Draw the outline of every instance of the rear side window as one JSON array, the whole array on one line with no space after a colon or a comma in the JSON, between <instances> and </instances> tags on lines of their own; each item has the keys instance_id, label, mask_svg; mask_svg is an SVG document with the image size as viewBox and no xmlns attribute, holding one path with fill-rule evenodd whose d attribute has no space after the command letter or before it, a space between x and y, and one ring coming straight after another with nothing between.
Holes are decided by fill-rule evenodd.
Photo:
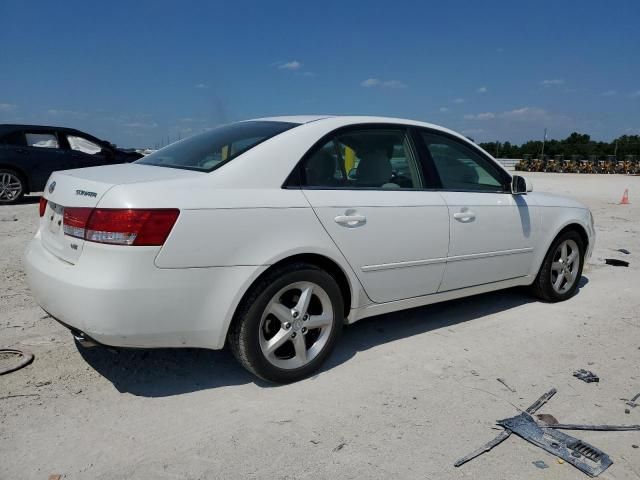
<instances>
[{"instance_id":1,"label":"rear side window","mask_svg":"<svg viewBox=\"0 0 640 480\"><path fill-rule=\"evenodd\" d=\"M267 121L247 121L223 126L178 142L155 152L135 162L136 163L209 172L215 169L264 141L298 125L294 123Z\"/></svg>"},{"instance_id":2,"label":"rear side window","mask_svg":"<svg viewBox=\"0 0 640 480\"><path fill-rule=\"evenodd\" d=\"M26 142L27 146L33 147L44 148L59 148L59 145L57 137L54 133L30 133L25 133Z\"/></svg>"}]
</instances>

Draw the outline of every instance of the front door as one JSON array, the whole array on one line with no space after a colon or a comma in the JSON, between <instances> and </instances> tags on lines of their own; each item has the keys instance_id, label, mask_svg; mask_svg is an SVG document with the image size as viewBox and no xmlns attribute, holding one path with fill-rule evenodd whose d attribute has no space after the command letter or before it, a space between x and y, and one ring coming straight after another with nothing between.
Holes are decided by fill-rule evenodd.
<instances>
[{"instance_id":1,"label":"front door","mask_svg":"<svg viewBox=\"0 0 640 480\"><path fill-rule=\"evenodd\" d=\"M64 134L68 149L68 154L70 158L70 162L74 165L73 168L80 168L105 165L109 162L106 156L106 152L102 146L87 138L73 134Z\"/></svg>"},{"instance_id":2,"label":"front door","mask_svg":"<svg viewBox=\"0 0 640 480\"><path fill-rule=\"evenodd\" d=\"M426 178L406 129L397 127L386 128L360 127L340 132L305 158L300 172L303 191L325 229L348 261L362 284L368 296L375 302L386 302L435 293L438 289L443 276L449 241L448 209L443 198L438 192L425 190L433 180Z\"/></svg>"},{"instance_id":3,"label":"front door","mask_svg":"<svg viewBox=\"0 0 640 480\"><path fill-rule=\"evenodd\" d=\"M535 209L525 195L514 195L510 193L510 177L491 160L475 149L459 140L444 134L428 131L421 131L420 136L440 178L442 193L449 209L450 241L449 253L443 281L439 291L446 291L525 276L529 273L534 253L534 236L537 224Z\"/></svg>"}]
</instances>

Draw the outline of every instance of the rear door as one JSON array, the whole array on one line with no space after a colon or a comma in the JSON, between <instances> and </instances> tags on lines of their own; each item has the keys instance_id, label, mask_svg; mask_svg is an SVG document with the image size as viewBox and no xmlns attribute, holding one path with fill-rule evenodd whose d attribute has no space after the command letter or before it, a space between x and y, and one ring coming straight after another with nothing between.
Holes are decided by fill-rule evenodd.
<instances>
[{"instance_id":1,"label":"rear door","mask_svg":"<svg viewBox=\"0 0 640 480\"><path fill-rule=\"evenodd\" d=\"M510 191L510 177L490 159L477 149L463 141L447 134L423 129L419 135L424 144L424 151L434 165L440 180L443 195L449 210L450 245L446 268L440 291L446 291L525 276L529 273L534 253L534 235L537 229L537 219L534 208L526 195L513 195Z\"/></svg>"},{"instance_id":2,"label":"rear door","mask_svg":"<svg viewBox=\"0 0 640 480\"><path fill-rule=\"evenodd\" d=\"M407 128L395 125L379 127L367 126L341 130L310 151L303 161L300 170L302 189L322 224L348 261L361 282L368 296L375 302L386 302L435 293L442 279L449 241L448 211L442 196L438 192L428 190L433 180L425 176Z\"/></svg>"},{"instance_id":3,"label":"rear door","mask_svg":"<svg viewBox=\"0 0 640 480\"><path fill-rule=\"evenodd\" d=\"M29 164L31 165L31 191L41 191L50 175L54 171L73 168L71 160L62 146L58 134L55 130L41 130L43 129L31 130L26 129L24 133L26 145L24 155L28 157Z\"/></svg>"}]
</instances>

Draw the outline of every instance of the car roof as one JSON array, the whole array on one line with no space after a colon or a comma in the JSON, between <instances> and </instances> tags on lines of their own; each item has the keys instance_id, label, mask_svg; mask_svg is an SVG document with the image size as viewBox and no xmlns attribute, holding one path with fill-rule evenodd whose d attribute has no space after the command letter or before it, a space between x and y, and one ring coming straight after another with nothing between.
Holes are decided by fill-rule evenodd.
<instances>
[{"instance_id":1,"label":"car roof","mask_svg":"<svg viewBox=\"0 0 640 480\"><path fill-rule=\"evenodd\" d=\"M251 119L246 121L274 121L290 123L303 124L312 122L327 118L336 117L333 115L288 115L284 116L274 116Z\"/></svg>"},{"instance_id":2,"label":"car roof","mask_svg":"<svg viewBox=\"0 0 640 480\"><path fill-rule=\"evenodd\" d=\"M93 135L71 127L67 127L44 125L22 124L0 124L0 134L2 135L11 133L15 131L24 130L35 132L53 130L70 133L80 134L91 139L97 140L101 142L105 141Z\"/></svg>"},{"instance_id":3,"label":"car roof","mask_svg":"<svg viewBox=\"0 0 640 480\"><path fill-rule=\"evenodd\" d=\"M461 134L442 126L417 120L394 117L358 115L293 115L289 116L274 116L251 119L246 121L273 121L293 123L300 125L315 122L332 120L332 123L338 123L343 126L347 126L353 124L376 123L399 124L419 126L435 129L456 135L461 138Z\"/></svg>"},{"instance_id":4,"label":"car roof","mask_svg":"<svg viewBox=\"0 0 640 480\"><path fill-rule=\"evenodd\" d=\"M74 128L69 127L65 127L45 125L21 124L0 124L0 132L8 132L12 131L25 129L32 130L59 130L73 132L78 132L83 133L86 135L90 135L90 134L82 132Z\"/></svg>"}]
</instances>

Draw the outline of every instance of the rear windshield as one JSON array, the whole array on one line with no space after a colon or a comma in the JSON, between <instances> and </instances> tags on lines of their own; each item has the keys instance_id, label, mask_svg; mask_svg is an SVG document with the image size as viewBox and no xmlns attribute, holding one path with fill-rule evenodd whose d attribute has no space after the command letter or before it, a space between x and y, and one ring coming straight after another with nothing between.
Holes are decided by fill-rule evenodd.
<instances>
[{"instance_id":1,"label":"rear windshield","mask_svg":"<svg viewBox=\"0 0 640 480\"><path fill-rule=\"evenodd\" d=\"M262 142L298 125L294 123L267 121L247 121L223 126L172 144L136 161L135 163L209 172L217 168Z\"/></svg>"}]
</instances>

